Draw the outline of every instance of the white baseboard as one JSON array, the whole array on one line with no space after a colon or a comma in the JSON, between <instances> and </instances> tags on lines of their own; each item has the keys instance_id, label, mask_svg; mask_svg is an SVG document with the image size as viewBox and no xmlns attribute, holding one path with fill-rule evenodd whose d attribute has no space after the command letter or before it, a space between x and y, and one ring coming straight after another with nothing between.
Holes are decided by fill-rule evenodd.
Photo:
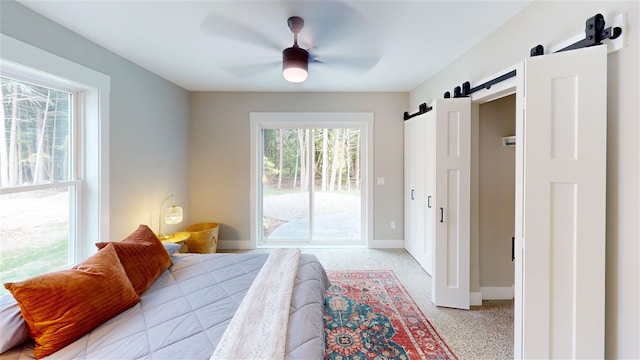
<instances>
[{"instance_id":1,"label":"white baseboard","mask_svg":"<svg viewBox=\"0 0 640 360\"><path fill-rule=\"evenodd\" d=\"M372 240L372 244L371 248L377 249L390 248L404 248L404 240Z\"/></svg>"},{"instance_id":2,"label":"white baseboard","mask_svg":"<svg viewBox=\"0 0 640 360\"><path fill-rule=\"evenodd\" d=\"M483 300L510 300L514 298L514 289L512 285L507 287L482 287L480 288Z\"/></svg>"},{"instance_id":3,"label":"white baseboard","mask_svg":"<svg viewBox=\"0 0 640 360\"><path fill-rule=\"evenodd\" d=\"M470 306L481 306L482 304L482 293L480 292L470 292Z\"/></svg>"}]
</instances>

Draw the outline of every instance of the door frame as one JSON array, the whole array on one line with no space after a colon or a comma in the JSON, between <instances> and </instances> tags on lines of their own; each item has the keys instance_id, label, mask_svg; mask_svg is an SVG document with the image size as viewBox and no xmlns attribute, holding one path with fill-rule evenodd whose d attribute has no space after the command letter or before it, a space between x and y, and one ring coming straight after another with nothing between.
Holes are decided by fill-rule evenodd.
<instances>
[{"instance_id":1,"label":"door frame","mask_svg":"<svg viewBox=\"0 0 640 360\"><path fill-rule=\"evenodd\" d=\"M523 288L522 277L523 265L522 246L521 241L523 233L523 190L522 186L524 173L524 136L523 132L524 126L524 105L520 96L516 96L515 114L516 144L515 178L516 182L515 195L515 216L514 233L515 237L514 250L514 347L514 357L522 353L523 335L522 317L524 306L522 299ZM520 61L514 65L484 79L478 83L484 83L501 75L516 70L516 76L496 84L487 89L482 89L470 95L472 108L471 115L471 124L477 124L480 120L479 111L473 111L473 107L524 91L524 61ZM472 244L479 245L479 224L478 213L480 209L476 207L471 209L471 238ZM473 273L479 276L479 252L472 252L470 262L476 267L470 269ZM472 167L471 176L477 178L478 167ZM472 146L472 153L478 154L478 149ZM472 299L479 298L470 290ZM474 194L478 191L476 182L476 188ZM478 147L478 141L474 142ZM482 299L480 294L480 304Z\"/></svg>"},{"instance_id":2,"label":"door frame","mask_svg":"<svg viewBox=\"0 0 640 360\"><path fill-rule=\"evenodd\" d=\"M283 127L310 128L326 127L331 128L361 128L361 148L360 153L362 157L360 164L361 168L361 218L364 223L361 228L361 236L364 240L364 244L359 246L373 247L373 142L374 112L368 112L250 112L250 221L250 243L251 249L260 248L287 247L291 245L265 244L259 243L262 226L260 218L262 214L262 196L261 185L262 161L256 161L262 158L261 133L262 129ZM311 244L309 245L296 245L296 247L327 247L326 245ZM340 245L330 245L329 247L335 247ZM354 245L344 245L352 247Z\"/></svg>"}]
</instances>

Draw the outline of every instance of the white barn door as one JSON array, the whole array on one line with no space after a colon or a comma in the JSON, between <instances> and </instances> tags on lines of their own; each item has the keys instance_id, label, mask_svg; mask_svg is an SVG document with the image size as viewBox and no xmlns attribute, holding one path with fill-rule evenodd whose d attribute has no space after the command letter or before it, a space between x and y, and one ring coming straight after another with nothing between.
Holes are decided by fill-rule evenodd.
<instances>
[{"instance_id":1,"label":"white barn door","mask_svg":"<svg viewBox=\"0 0 640 360\"><path fill-rule=\"evenodd\" d=\"M515 358L604 358L604 346L606 167L606 149L607 47L603 45L594 47L525 59L524 91L518 91L517 95L524 108L520 115L522 150L517 160L520 173L516 190L522 208L517 210L521 215L520 229L516 229L519 253L516 257L516 273L523 286L517 286L515 313L516 334L514 354Z\"/></svg>"},{"instance_id":2,"label":"white barn door","mask_svg":"<svg viewBox=\"0 0 640 360\"><path fill-rule=\"evenodd\" d=\"M432 300L435 305L469 310L470 302L470 141L471 137L470 120L470 98L457 98L455 99L439 99L434 102L436 145L435 157L436 167L436 196L435 201L436 219L435 240L433 261Z\"/></svg>"},{"instance_id":3,"label":"white barn door","mask_svg":"<svg viewBox=\"0 0 640 360\"><path fill-rule=\"evenodd\" d=\"M405 223L405 248L427 272L431 273L430 263L432 255L427 245L429 241L425 232L427 228L426 207L427 198L426 189L426 182L427 164L425 159L427 148L427 144L433 142L428 137L426 132L427 122L433 120L427 118L429 114L423 114L408 120L404 124L405 148L405 215L408 219Z\"/></svg>"}]
</instances>

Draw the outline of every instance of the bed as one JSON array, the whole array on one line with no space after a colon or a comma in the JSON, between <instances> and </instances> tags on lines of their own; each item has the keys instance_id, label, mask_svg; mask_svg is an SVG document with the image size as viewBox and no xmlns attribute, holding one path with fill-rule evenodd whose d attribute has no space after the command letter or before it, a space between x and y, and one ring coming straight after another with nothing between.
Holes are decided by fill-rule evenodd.
<instances>
[{"instance_id":1,"label":"bed","mask_svg":"<svg viewBox=\"0 0 640 360\"><path fill-rule=\"evenodd\" d=\"M93 359L125 359L152 358L207 359L211 357L241 304L262 268L268 260L268 254L182 254L176 253L171 255L171 265L159 275L139 297L139 302L111 318L71 343L45 357L51 359L88 358ZM320 359L324 357L324 339L323 312L324 292L329 285L325 271L314 256L300 253L292 288L286 328L285 359ZM0 355L0 359L34 358L34 342L29 341ZM254 332L254 340L261 341L262 334ZM248 341L244 338L236 340L241 342Z\"/></svg>"}]
</instances>

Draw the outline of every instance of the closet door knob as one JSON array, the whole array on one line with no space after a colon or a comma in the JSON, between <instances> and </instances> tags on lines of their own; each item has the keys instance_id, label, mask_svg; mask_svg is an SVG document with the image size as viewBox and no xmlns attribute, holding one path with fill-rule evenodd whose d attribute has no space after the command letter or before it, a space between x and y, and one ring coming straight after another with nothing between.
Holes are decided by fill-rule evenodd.
<instances>
[{"instance_id":1,"label":"closet door knob","mask_svg":"<svg viewBox=\"0 0 640 360\"><path fill-rule=\"evenodd\" d=\"M427 204L428 208L429 208L433 207L431 205L431 200L432 196L428 196L428 199Z\"/></svg>"},{"instance_id":2,"label":"closet door knob","mask_svg":"<svg viewBox=\"0 0 640 360\"><path fill-rule=\"evenodd\" d=\"M444 211L443 207L440 207L440 223L443 223L443 217Z\"/></svg>"},{"instance_id":3,"label":"closet door knob","mask_svg":"<svg viewBox=\"0 0 640 360\"><path fill-rule=\"evenodd\" d=\"M412 188L410 195L411 200L415 200L414 193L415 195L415 190L413 189Z\"/></svg>"}]
</instances>

